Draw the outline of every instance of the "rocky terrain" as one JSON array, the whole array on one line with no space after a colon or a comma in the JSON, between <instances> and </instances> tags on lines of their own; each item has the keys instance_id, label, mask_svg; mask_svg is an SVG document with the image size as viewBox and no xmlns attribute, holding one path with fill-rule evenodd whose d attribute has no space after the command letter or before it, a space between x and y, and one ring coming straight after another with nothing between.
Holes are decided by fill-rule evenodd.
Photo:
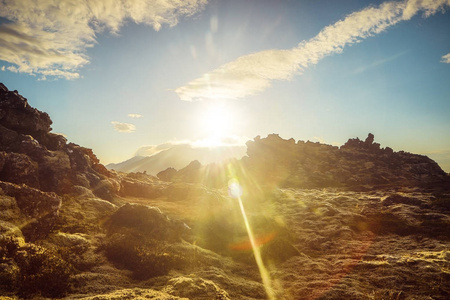
<instances>
[{"instance_id":1,"label":"rocky terrain","mask_svg":"<svg viewBox=\"0 0 450 300\"><path fill-rule=\"evenodd\" d=\"M168 169L153 176L142 173L120 173L105 169L91 150L68 142L63 136L52 133L50 116L34 108L17 92L0 85L0 299L44 298L85 299L359 299L450 299L450 177L433 161L427 157L380 147L370 133L365 140L351 139L340 148L322 144L282 139L277 134L247 142L247 154L244 158L205 166L195 161L180 170Z\"/></svg>"}]
</instances>

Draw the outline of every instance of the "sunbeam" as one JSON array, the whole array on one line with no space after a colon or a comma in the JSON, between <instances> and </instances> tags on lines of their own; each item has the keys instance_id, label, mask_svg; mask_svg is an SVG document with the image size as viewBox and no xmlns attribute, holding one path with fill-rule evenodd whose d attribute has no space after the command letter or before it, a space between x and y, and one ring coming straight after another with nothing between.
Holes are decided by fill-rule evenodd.
<instances>
[{"instance_id":1,"label":"sunbeam","mask_svg":"<svg viewBox=\"0 0 450 300\"><path fill-rule=\"evenodd\" d=\"M267 295L270 300L275 300L275 294L272 286L269 272L265 266L261 256L260 248L257 244L255 240L254 235L246 214L242 199L242 188L236 178L232 178L229 182L229 192L230 196L238 200L240 208L242 214L246 229L252 248L253 253L256 261L265 291Z\"/></svg>"}]
</instances>

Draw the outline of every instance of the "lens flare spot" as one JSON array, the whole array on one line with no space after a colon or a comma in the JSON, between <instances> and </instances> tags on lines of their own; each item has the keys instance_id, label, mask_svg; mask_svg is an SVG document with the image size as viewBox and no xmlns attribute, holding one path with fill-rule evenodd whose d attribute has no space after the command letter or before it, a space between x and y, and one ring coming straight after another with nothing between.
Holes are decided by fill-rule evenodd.
<instances>
[{"instance_id":1,"label":"lens flare spot","mask_svg":"<svg viewBox=\"0 0 450 300\"><path fill-rule=\"evenodd\" d=\"M239 198L242 196L243 192L242 188L237 179L230 179L228 183L228 192L231 198Z\"/></svg>"}]
</instances>

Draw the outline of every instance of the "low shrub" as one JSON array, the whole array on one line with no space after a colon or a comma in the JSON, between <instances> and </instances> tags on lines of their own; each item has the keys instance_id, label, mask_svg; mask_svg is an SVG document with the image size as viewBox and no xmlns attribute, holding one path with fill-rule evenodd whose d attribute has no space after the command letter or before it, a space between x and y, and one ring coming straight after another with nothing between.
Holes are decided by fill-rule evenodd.
<instances>
[{"instance_id":1,"label":"low shrub","mask_svg":"<svg viewBox=\"0 0 450 300\"><path fill-rule=\"evenodd\" d=\"M127 269L133 272L133 278L140 280L145 280L149 278L165 275L171 270L183 266L185 262L181 255L175 251L166 242L152 240L144 242L141 238L127 235L113 235L103 247L106 257L118 267Z\"/></svg>"},{"instance_id":2,"label":"low shrub","mask_svg":"<svg viewBox=\"0 0 450 300\"><path fill-rule=\"evenodd\" d=\"M8 268L3 268L2 277L2 283L5 279L10 285L10 290L16 290L21 298L29 298L36 294L40 294L44 297L55 298L62 297L66 294L70 287L70 277L73 272L73 268L56 253L43 247L29 243L20 245L16 239L12 238L4 238L0 240L0 264L11 266Z\"/></svg>"}]
</instances>

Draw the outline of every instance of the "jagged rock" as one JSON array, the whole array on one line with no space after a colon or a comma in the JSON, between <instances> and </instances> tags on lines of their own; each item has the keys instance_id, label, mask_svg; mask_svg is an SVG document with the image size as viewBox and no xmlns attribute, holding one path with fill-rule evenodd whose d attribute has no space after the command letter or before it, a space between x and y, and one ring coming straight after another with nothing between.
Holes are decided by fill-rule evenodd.
<instances>
[{"instance_id":1,"label":"jagged rock","mask_svg":"<svg viewBox=\"0 0 450 300\"><path fill-rule=\"evenodd\" d=\"M172 178L177 174L177 170L171 167L170 167L165 170L158 173L157 176L160 180L165 181L172 181Z\"/></svg>"},{"instance_id":2,"label":"jagged rock","mask_svg":"<svg viewBox=\"0 0 450 300\"><path fill-rule=\"evenodd\" d=\"M300 141L296 144L289 140L285 140L276 135L270 135L264 139L258 137L253 141L247 142L248 152L248 157L244 157L241 162L244 166L259 183L284 187L301 187L305 188L328 187L354 187L368 185L420 186L432 184L450 183L450 178L434 161L425 156L402 152L394 152L391 148L381 149L379 144L374 142L374 135L370 133L364 142L357 138L348 140L344 145L339 148L318 143L304 142Z\"/></svg>"},{"instance_id":3,"label":"jagged rock","mask_svg":"<svg viewBox=\"0 0 450 300\"><path fill-rule=\"evenodd\" d=\"M199 172L202 166L200 162L196 160L189 163L189 165L184 168L180 169L175 175L173 178L174 181L188 182L192 183L193 182L197 182L199 177Z\"/></svg>"},{"instance_id":4,"label":"jagged rock","mask_svg":"<svg viewBox=\"0 0 450 300\"><path fill-rule=\"evenodd\" d=\"M30 159L29 157L23 154L13 153L0 152L0 181L8 181L12 183L19 184L25 184L31 187L38 188L40 187L38 175L38 164Z\"/></svg>"},{"instance_id":5,"label":"jagged rock","mask_svg":"<svg viewBox=\"0 0 450 300\"><path fill-rule=\"evenodd\" d=\"M37 139L43 136L50 131L52 122L48 114L31 107L25 98L18 94L17 91L8 91L4 85L0 89L0 124L9 129L25 135L31 135Z\"/></svg>"},{"instance_id":6,"label":"jagged rock","mask_svg":"<svg viewBox=\"0 0 450 300\"><path fill-rule=\"evenodd\" d=\"M111 201L119 189L119 184L110 178L114 176L101 164L90 148L84 148L72 143L67 144L66 138L61 135L50 132L52 121L47 114L31 107L25 98L19 95L17 91L10 91L2 84L0 88L0 152L0 168L0 180L15 183L23 183L47 192L55 192L60 195L71 193L73 186L78 185L91 189L97 196Z\"/></svg>"},{"instance_id":7,"label":"jagged rock","mask_svg":"<svg viewBox=\"0 0 450 300\"><path fill-rule=\"evenodd\" d=\"M160 181L156 177L143 173L138 172L136 173L130 173L121 178L120 182L119 191L118 191L121 196L126 196L146 198L150 199L160 197L164 192L168 184Z\"/></svg>"},{"instance_id":8,"label":"jagged rock","mask_svg":"<svg viewBox=\"0 0 450 300\"><path fill-rule=\"evenodd\" d=\"M140 197L147 198L156 198L162 195L162 190L159 185L140 181L132 180L126 178L121 181L122 188L121 186L120 194L124 196Z\"/></svg>"}]
</instances>

